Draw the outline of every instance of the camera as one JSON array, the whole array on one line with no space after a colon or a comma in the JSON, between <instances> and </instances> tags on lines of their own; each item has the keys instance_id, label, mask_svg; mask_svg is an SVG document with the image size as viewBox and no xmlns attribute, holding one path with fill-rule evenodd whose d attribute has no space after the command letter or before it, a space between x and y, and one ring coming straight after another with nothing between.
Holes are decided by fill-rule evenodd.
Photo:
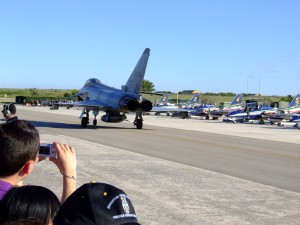
<instances>
[{"instance_id":1,"label":"camera","mask_svg":"<svg viewBox=\"0 0 300 225\"><path fill-rule=\"evenodd\" d=\"M55 147L54 148L53 144L40 144L39 155L40 157L53 158L57 158L57 155Z\"/></svg>"}]
</instances>

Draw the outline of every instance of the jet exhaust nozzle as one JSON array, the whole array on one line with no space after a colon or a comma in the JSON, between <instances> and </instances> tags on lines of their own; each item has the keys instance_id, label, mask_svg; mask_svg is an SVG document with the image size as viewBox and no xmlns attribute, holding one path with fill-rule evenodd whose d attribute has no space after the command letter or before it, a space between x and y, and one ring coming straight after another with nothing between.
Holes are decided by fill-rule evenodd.
<instances>
[{"instance_id":1,"label":"jet exhaust nozzle","mask_svg":"<svg viewBox=\"0 0 300 225\"><path fill-rule=\"evenodd\" d=\"M128 110L132 111L136 111L138 107L138 101L134 100L129 100L127 104Z\"/></svg>"},{"instance_id":2,"label":"jet exhaust nozzle","mask_svg":"<svg viewBox=\"0 0 300 225\"><path fill-rule=\"evenodd\" d=\"M137 100L136 99L128 98L130 97L126 97L122 99L120 103L120 107L123 108L125 108L130 111L136 111L138 108L139 104Z\"/></svg>"},{"instance_id":3,"label":"jet exhaust nozzle","mask_svg":"<svg viewBox=\"0 0 300 225\"><path fill-rule=\"evenodd\" d=\"M140 108L144 109L142 110L146 112L153 110L152 109L152 102L148 100L143 100L140 104Z\"/></svg>"}]
</instances>

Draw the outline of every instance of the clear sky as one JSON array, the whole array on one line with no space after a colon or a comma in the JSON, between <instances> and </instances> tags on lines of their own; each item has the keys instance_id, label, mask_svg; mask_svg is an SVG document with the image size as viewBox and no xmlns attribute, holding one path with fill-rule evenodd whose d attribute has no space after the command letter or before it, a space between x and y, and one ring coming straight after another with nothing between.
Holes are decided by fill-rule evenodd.
<instances>
[{"instance_id":1,"label":"clear sky","mask_svg":"<svg viewBox=\"0 0 300 225\"><path fill-rule=\"evenodd\" d=\"M300 0L105 0L0 0L0 88L37 88L80 89L88 78L96 77L107 85L119 88L124 85L145 48L151 48L145 79L153 82L157 91L163 90L176 91L196 89L205 92L260 93L264 95L295 95L300 92Z\"/></svg>"}]
</instances>

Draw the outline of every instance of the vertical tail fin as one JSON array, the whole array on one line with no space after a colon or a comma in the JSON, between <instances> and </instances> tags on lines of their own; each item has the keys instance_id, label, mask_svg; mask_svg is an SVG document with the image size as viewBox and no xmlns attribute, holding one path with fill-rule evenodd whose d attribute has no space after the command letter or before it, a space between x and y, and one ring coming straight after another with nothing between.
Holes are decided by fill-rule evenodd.
<instances>
[{"instance_id":1,"label":"vertical tail fin","mask_svg":"<svg viewBox=\"0 0 300 225\"><path fill-rule=\"evenodd\" d=\"M146 48L143 53L135 67L127 82L125 86L121 86L123 91L133 93L139 95L141 91L145 73L149 56L150 54L150 49L148 48Z\"/></svg>"},{"instance_id":2,"label":"vertical tail fin","mask_svg":"<svg viewBox=\"0 0 300 225\"><path fill-rule=\"evenodd\" d=\"M192 105L199 104L200 102L200 94L196 94L190 99L189 104Z\"/></svg>"},{"instance_id":3,"label":"vertical tail fin","mask_svg":"<svg viewBox=\"0 0 300 225\"><path fill-rule=\"evenodd\" d=\"M300 94L297 94L294 98L290 103L288 106L288 108L295 106L299 106L300 104Z\"/></svg>"},{"instance_id":4,"label":"vertical tail fin","mask_svg":"<svg viewBox=\"0 0 300 225\"><path fill-rule=\"evenodd\" d=\"M243 94L237 94L231 103L230 106L241 104L243 99Z\"/></svg>"},{"instance_id":5,"label":"vertical tail fin","mask_svg":"<svg viewBox=\"0 0 300 225\"><path fill-rule=\"evenodd\" d=\"M160 105L167 105L168 101L168 97L169 97L168 93L164 93L160 100L159 100L157 104Z\"/></svg>"}]
</instances>

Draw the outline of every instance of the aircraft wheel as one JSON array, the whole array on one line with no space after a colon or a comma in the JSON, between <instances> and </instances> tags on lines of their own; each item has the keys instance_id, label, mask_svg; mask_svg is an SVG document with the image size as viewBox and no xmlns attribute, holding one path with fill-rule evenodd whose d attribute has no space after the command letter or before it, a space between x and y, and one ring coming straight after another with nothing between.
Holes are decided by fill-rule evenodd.
<instances>
[{"instance_id":1,"label":"aircraft wheel","mask_svg":"<svg viewBox=\"0 0 300 225\"><path fill-rule=\"evenodd\" d=\"M205 119L208 120L209 120L209 115L205 115Z\"/></svg>"},{"instance_id":2,"label":"aircraft wheel","mask_svg":"<svg viewBox=\"0 0 300 225\"><path fill-rule=\"evenodd\" d=\"M272 121L269 123L272 125L274 125L274 122Z\"/></svg>"},{"instance_id":3,"label":"aircraft wheel","mask_svg":"<svg viewBox=\"0 0 300 225\"><path fill-rule=\"evenodd\" d=\"M97 124L97 120L95 118L93 121L93 125L96 126Z\"/></svg>"},{"instance_id":4,"label":"aircraft wheel","mask_svg":"<svg viewBox=\"0 0 300 225\"><path fill-rule=\"evenodd\" d=\"M181 113L181 118L183 119L187 118L187 117L186 113Z\"/></svg>"},{"instance_id":5,"label":"aircraft wheel","mask_svg":"<svg viewBox=\"0 0 300 225\"><path fill-rule=\"evenodd\" d=\"M141 119L137 119L136 124L136 128L138 129L142 129L143 125L143 120Z\"/></svg>"},{"instance_id":6,"label":"aircraft wheel","mask_svg":"<svg viewBox=\"0 0 300 225\"><path fill-rule=\"evenodd\" d=\"M87 127L88 121L87 117L82 117L81 124L81 125L83 128Z\"/></svg>"}]
</instances>

